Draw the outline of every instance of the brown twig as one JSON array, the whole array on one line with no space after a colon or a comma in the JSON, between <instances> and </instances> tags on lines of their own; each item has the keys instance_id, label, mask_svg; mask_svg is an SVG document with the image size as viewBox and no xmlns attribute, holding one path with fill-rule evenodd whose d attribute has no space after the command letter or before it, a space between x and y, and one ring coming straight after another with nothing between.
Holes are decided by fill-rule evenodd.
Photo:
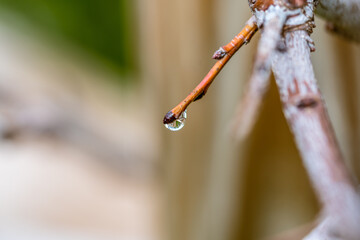
<instances>
[{"instance_id":1,"label":"brown twig","mask_svg":"<svg viewBox=\"0 0 360 240\"><path fill-rule=\"evenodd\" d=\"M223 50L222 57L219 56L217 59L219 59L204 78L188 96L183 100L179 104L166 114L163 120L163 123L166 124L170 123L174 121L184 112L191 102L198 100L203 97L206 93L209 87L215 78L230 59L243 44L248 42L255 33L257 29L257 25L255 23L255 17L251 17L247 22L245 26L242 30L230 43L225 46ZM217 54L215 52L214 56Z\"/></svg>"},{"instance_id":2,"label":"brown twig","mask_svg":"<svg viewBox=\"0 0 360 240\"><path fill-rule=\"evenodd\" d=\"M246 25L241 32L226 45L221 47L220 49L216 51L212 57L213 59L217 59L219 60L223 58L226 54L232 51L232 49L241 47L243 44L247 44L251 39L257 30L257 27L254 27L254 25L246 24Z\"/></svg>"}]
</instances>

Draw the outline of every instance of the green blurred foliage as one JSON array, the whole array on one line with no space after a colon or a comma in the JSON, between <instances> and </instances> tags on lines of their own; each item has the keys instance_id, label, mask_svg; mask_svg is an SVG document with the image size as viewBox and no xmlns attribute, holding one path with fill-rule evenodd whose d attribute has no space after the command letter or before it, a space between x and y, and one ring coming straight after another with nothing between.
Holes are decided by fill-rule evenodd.
<instances>
[{"instance_id":1,"label":"green blurred foliage","mask_svg":"<svg viewBox=\"0 0 360 240\"><path fill-rule=\"evenodd\" d=\"M47 35L64 40L92 54L96 57L100 59L110 67L122 74L127 74L133 72L135 68L134 54L132 48L134 38L132 9L131 0L108 0L104 1L96 0L0 0L0 8L11 12L24 20L32 26L41 30Z\"/></svg>"}]
</instances>

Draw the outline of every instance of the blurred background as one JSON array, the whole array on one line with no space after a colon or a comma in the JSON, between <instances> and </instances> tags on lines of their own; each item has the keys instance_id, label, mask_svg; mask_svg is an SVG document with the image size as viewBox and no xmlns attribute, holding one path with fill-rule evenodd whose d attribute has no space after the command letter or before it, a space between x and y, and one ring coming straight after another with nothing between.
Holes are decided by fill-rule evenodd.
<instances>
[{"instance_id":1,"label":"blurred background","mask_svg":"<svg viewBox=\"0 0 360 240\"><path fill-rule=\"evenodd\" d=\"M249 77L258 36L240 50L218 77L203 100L195 103L189 108L187 125L180 132L171 132L162 125L163 115L185 97L202 78L213 64L212 53L238 33L251 14L246 1L234 0L104 0L0 0L0 239L45 239L196 240L267 239L292 230L302 232L317 215L319 208L292 138L281 111L279 97L273 80L259 119L250 137L243 143L234 142L230 136L232 119L245 82ZM328 106L331 119L348 166L354 175L360 176L360 68L360 46L325 32L325 22L317 17L313 38L318 49L312 55L316 75Z\"/></svg>"}]
</instances>

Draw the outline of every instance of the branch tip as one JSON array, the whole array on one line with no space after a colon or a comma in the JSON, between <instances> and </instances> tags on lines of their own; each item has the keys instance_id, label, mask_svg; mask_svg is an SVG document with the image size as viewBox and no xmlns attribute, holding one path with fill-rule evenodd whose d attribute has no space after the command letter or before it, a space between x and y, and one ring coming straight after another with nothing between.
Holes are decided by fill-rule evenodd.
<instances>
[{"instance_id":1,"label":"branch tip","mask_svg":"<svg viewBox=\"0 0 360 240\"><path fill-rule=\"evenodd\" d=\"M218 60L203 79L188 96L175 107L164 116L163 123L168 124L176 120L185 110L192 102L200 99L204 96L212 82L222 69L225 65L236 52L243 44L248 42L257 30L257 26L255 23L255 18L251 17L247 22L244 27L241 31L231 42L226 45L222 47L214 53L213 58Z\"/></svg>"},{"instance_id":2,"label":"branch tip","mask_svg":"<svg viewBox=\"0 0 360 240\"><path fill-rule=\"evenodd\" d=\"M168 124L171 123L176 120L176 118L175 114L171 111L169 111L164 117L163 122L164 124Z\"/></svg>"}]
</instances>

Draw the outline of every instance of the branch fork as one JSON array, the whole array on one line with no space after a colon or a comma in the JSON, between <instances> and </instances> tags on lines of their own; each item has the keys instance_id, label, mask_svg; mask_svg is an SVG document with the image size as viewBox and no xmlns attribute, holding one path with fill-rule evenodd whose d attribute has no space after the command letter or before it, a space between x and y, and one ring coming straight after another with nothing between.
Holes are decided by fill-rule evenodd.
<instances>
[{"instance_id":1,"label":"branch fork","mask_svg":"<svg viewBox=\"0 0 360 240\"><path fill-rule=\"evenodd\" d=\"M268 88L271 69L274 74L283 106L283 111L300 153L316 194L322 205L322 211L317 225L304 240L322 240L329 239L360 240L360 198L358 189L355 184L345 166L342 155L329 119L323 98L317 84L310 58L310 52L315 50L314 43L310 36L314 27L314 12L319 0L248 0L253 14L242 31L228 44L220 48L212 57L218 61L198 86L181 102L165 115L163 122L169 123L177 119L190 103L203 97L216 76L235 52L244 44L248 42L258 29L262 31L251 77L237 112L234 124L236 136L241 139L245 138L251 130L256 119L264 96Z\"/></svg>"}]
</instances>

